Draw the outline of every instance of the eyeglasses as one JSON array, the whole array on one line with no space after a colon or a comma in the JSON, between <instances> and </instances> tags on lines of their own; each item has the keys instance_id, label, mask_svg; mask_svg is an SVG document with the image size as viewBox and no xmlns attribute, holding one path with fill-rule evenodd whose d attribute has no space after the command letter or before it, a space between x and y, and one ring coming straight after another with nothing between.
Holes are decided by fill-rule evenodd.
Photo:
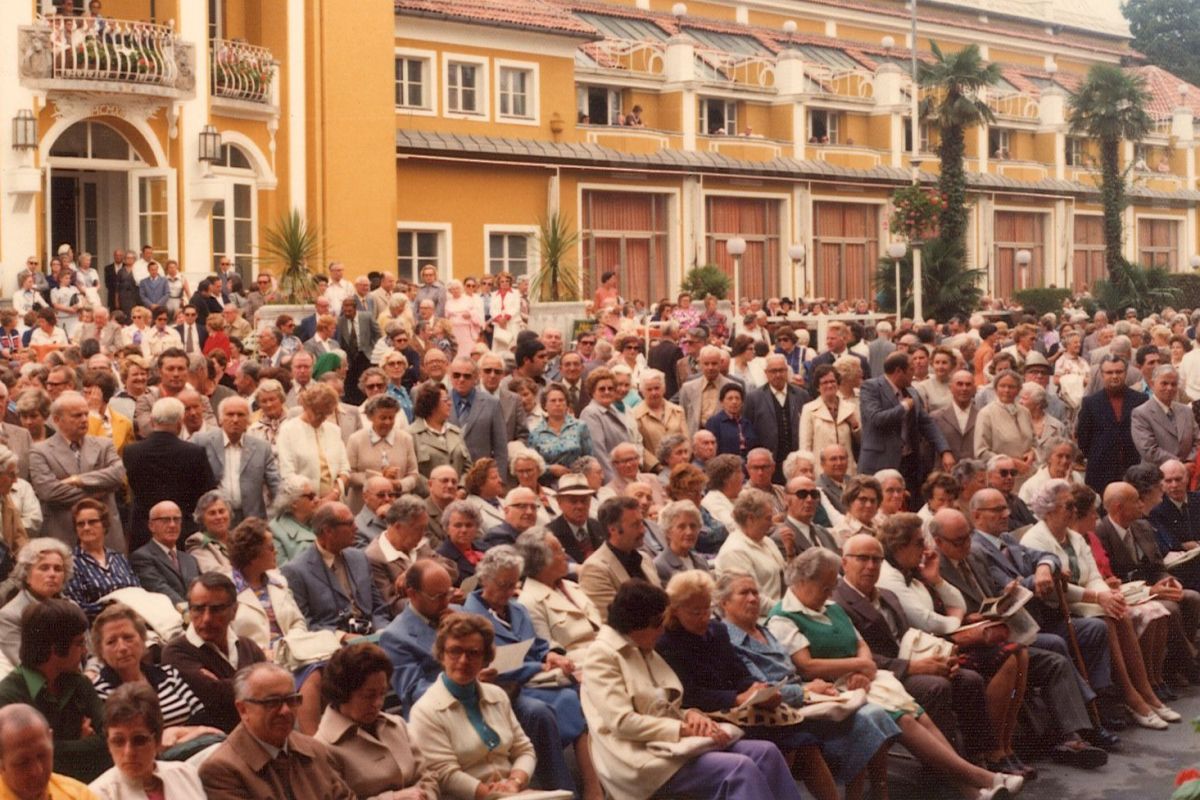
<instances>
[{"instance_id":1,"label":"eyeglasses","mask_svg":"<svg viewBox=\"0 0 1200 800\"><path fill-rule=\"evenodd\" d=\"M364 384L364 388L367 390L383 390L386 384L375 382Z\"/></svg>"},{"instance_id":2,"label":"eyeglasses","mask_svg":"<svg viewBox=\"0 0 1200 800\"><path fill-rule=\"evenodd\" d=\"M961 546L969 542L971 538L970 534L959 537L953 539L946 537L939 536L938 539L952 546L957 547Z\"/></svg>"},{"instance_id":3,"label":"eyeglasses","mask_svg":"<svg viewBox=\"0 0 1200 800\"><path fill-rule=\"evenodd\" d=\"M473 378L475 376L471 373L455 372L451 372L451 379L460 379L464 380Z\"/></svg>"},{"instance_id":4,"label":"eyeglasses","mask_svg":"<svg viewBox=\"0 0 1200 800\"><path fill-rule=\"evenodd\" d=\"M1016 469L999 469L996 471L999 476L1004 478L1017 476L1018 472Z\"/></svg>"},{"instance_id":5,"label":"eyeglasses","mask_svg":"<svg viewBox=\"0 0 1200 800\"><path fill-rule=\"evenodd\" d=\"M533 503L511 503L506 505L506 508L524 509L526 510L533 509L537 509L537 504Z\"/></svg>"},{"instance_id":6,"label":"eyeglasses","mask_svg":"<svg viewBox=\"0 0 1200 800\"><path fill-rule=\"evenodd\" d=\"M170 524L180 524L182 520L182 516L166 516L164 517L160 517L150 518L149 521L158 521Z\"/></svg>"},{"instance_id":7,"label":"eyeglasses","mask_svg":"<svg viewBox=\"0 0 1200 800\"><path fill-rule=\"evenodd\" d=\"M1004 512L1009 510L1007 505L997 505L999 506L984 507L980 507L975 510L979 511L991 513L999 513Z\"/></svg>"},{"instance_id":8,"label":"eyeglasses","mask_svg":"<svg viewBox=\"0 0 1200 800\"><path fill-rule=\"evenodd\" d=\"M261 707L268 711L273 712L280 710L284 704L293 709L297 708L301 705L303 697L299 692L287 695L279 696L272 696L264 698L246 698L245 702L253 704Z\"/></svg>"},{"instance_id":9,"label":"eyeglasses","mask_svg":"<svg viewBox=\"0 0 1200 800\"><path fill-rule=\"evenodd\" d=\"M481 372L485 374L503 374L504 370L501 368L482 368Z\"/></svg>"},{"instance_id":10,"label":"eyeglasses","mask_svg":"<svg viewBox=\"0 0 1200 800\"><path fill-rule=\"evenodd\" d=\"M597 343L595 339L583 339L578 342L578 346L593 346Z\"/></svg>"},{"instance_id":11,"label":"eyeglasses","mask_svg":"<svg viewBox=\"0 0 1200 800\"><path fill-rule=\"evenodd\" d=\"M806 490L802 489L794 491L794 496L802 500L807 499L812 499L816 500L820 498L821 491L817 489Z\"/></svg>"},{"instance_id":12,"label":"eyeglasses","mask_svg":"<svg viewBox=\"0 0 1200 800\"><path fill-rule=\"evenodd\" d=\"M595 388L595 392L598 394L601 393L605 393L614 391L615 387L608 385L600 385Z\"/></svg>"},{"instance_id":13,"label":"eyeglasses","mask_svg":"<svg viewBox=\"0 0 1200 800\"><path fill-rule=\"evenodd\" d=\"M211 603L206 605L200 604L189 604L189 611L194 616L201 616L205 614L210 614L215 615L224 613L234 605L233 601L229 601L224 603Z\"/></svg>"},{"instance_id":14,"label":"eyeglasses","mask_svg":"<svg viewBox=\"0 0 1200 800\"><path fill-rule=\"evenodd\" d=\"M148 734L136 734L127 738L120 736L111 736L108 740L109 746L119 750L131 746L138 749L146 747L152 744L157 744L156 738Z\"/></svg>"},{"instance_id":15,"label":"eyeglasses","mask_svg":"<svg viewBox=\"0 0 1200 800\"><path fill-rule=\"evenodd\" d=\"M90 519L78 519L74 522L76 527L86 527L102 525L103 523L102 519L98 518Z\"/></svg>"},{"instance_id":16,"label":"eyeglasses","mask_svg":"<svg viewBox=\"0 0 1200 800\"><path fill-rule=\"evenodd\" d=\"M454 661L465 658L471 661L478 661L482 660L484 653L483 649L473 648L464 648L456 646L451 646L444 649L444 654L447 659Z\"/></svg>"},{"instance_id":17,"label":"eyeglasses","mask_svg":"<svg viewBox=\"0 0 1200 800\"><path fill-rule=\"evenodd\" d=\"M879 564L883 562L884 558L883 556L862 554L846 554L846 558L854 559L860 562L869 562L873 564Z\"/></svg>"}]
</instances>

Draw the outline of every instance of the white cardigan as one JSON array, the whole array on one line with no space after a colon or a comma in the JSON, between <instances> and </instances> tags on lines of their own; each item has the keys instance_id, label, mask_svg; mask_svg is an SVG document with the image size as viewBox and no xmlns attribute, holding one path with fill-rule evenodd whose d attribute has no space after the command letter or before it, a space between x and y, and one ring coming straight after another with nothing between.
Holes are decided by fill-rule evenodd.
<instances>
[{"instance_id":1,"label":"white cardigan","mask_svg":"<svg viewBox=\"0 0 1200 800\"><path fill-rule=\"evenodd\" d=\"M170 800L205 800L206 796L196 768L187 762L169 762L157 761L155 767L155 775L163 781L164 796ZM113 767L94 780L88 787L100 800L146 800L147 796L142 786L129 781L117 767Z\"/></svg>"},{"instance_id":2,"label":"white cardigan","mask_svg":"<svg viewBox=\"0 0 1200 800\"><path fill-rule=\"evenodd\" d=\"M285 480L293 474L298 474L308 479L315 490L319 490L320 474L318 451L318 436L320 441L320 448L324 453L331 476L335 480L342 474L349 474L351 470L339 427L333 420L326 420L317 432L301 415L286 420L281 424L276 442L278 451L278 463L281 478Z\"/></svg>"}]
</instances>

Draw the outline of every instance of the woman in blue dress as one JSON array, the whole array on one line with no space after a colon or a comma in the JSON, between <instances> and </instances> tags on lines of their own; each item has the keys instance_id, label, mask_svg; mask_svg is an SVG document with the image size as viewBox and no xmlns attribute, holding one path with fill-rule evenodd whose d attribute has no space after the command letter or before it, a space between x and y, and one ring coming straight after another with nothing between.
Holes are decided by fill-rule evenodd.
<instances>
[{"instance_id":1,"label":"woman in blue dress","mask_svg":"<svg viewBox=\"0 0 1200 800\"><path fill-rule=\"evenodd\" d=\"M487 551L476 567L479 588L469 595L463 605L465 611L478 614L489 620L495 631L496 647L533 640L521 666L496 676L493 680L497 685L519 687L519 693L514 699L514 706L530 701L539 701L549 706L557 722L563 747L573 744L583 783L583 797L600 799L603 795L591 758L585 720L581 708L578 684L574 677L575 665L563 654L551 651L549 643L536 635L529 612L513 598L520 582L524 561L515 548L508 545L500 545ZM537 752L539 767L545 760L559 764L554 771L569 774L561 747L550 753Z\"/></svg>"},{"instance_id":2,"label":"woman in blue dress","mask_svg":"<svg viewBox=\"0 0 1200 800\"><path fill-rule=\"evenodd\" d=\"M551 383L542 393L540 403L545 415L531 430L527 445L542 456L547 466L547 471L555 480L570 471L570 465L579 458L593 454L589 428L569 413L570 407L565 387L558 383Z\"/></svg>"}]
</instances>

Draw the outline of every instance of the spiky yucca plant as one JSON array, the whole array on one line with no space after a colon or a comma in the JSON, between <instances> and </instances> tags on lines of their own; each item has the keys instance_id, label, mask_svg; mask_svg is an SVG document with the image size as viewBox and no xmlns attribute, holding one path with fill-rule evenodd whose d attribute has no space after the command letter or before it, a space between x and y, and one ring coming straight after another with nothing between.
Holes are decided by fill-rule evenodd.
<instances>
[{"instance_id":1,"label":"spiky yucca plant","mask_svg":"<svg viewBox=\"0 0 1200 800\"><path fill-rule=\"evenodd\" d=\"M324 247L318 228L309 223L294 209L265 232L265 242L261 245L258 260L270 265L277 278L279 295L284 302L290 304L309 304L315 300L317 284L309 263L318 263Z\"/></svg>"}]
</instances>

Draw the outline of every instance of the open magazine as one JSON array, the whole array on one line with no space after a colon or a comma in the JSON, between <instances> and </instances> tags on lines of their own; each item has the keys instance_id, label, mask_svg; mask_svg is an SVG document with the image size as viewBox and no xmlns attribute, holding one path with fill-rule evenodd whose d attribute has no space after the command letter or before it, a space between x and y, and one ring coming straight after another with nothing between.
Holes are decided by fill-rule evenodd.
<instances>
[{"instance_id":1,"label":"open magazine","mask_svg":"<svg viewBox=\"0 0 1200 800\"><path fill-rule=\"evenodd\" d=\"M957 630L961 631L1002 622L1008 626L1010 633L1009 641L1027 645L1033 642L1040 627L1030 614L1023 609L1034 596L1031 591L1018 583L1014 583L1010 589L1000 596L985 598L980 607L979 612L984 619L978 622L962 626Z\"/></svg>"},{"instance_id":2,"label":"open magazine","mask_svg":"<svg viewBox=\"0 0 1200 800\"><path fill-rule=\"evenodd\" d=\"M1200 547L1190 550L1172 551L1166 554L1163 561L1165 568L1169 570L1175 569L1183 565L1200 556Z\"/></svg>"}]
</instances>

